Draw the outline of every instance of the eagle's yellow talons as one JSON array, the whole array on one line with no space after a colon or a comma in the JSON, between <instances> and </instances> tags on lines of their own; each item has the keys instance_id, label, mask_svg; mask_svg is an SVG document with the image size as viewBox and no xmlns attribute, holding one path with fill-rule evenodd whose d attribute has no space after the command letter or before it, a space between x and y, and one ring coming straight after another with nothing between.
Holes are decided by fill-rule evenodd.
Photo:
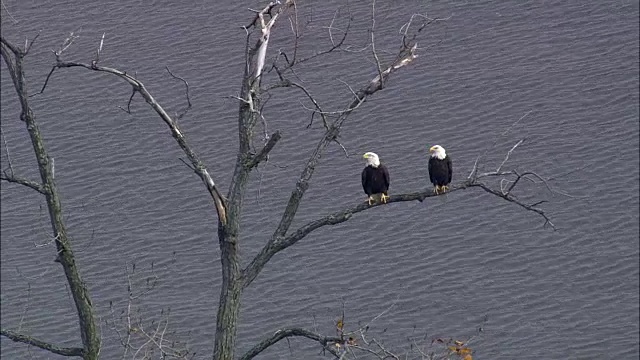
<instances>
[{"instance_id":1,"label":"eagle's yellow talons","mask_svg":"<svg viewBox=\"0 0 640 360\"><path fill-rule=\"evenodd\" d=\"M374 200L372 196L369 196L367 202L368 200L368 205L372 205L372 201Z\"/></svg>"},{"instance_id":2,"label":"eagle's yellow talons","mask_svg":"<svg viewBox=\"0 0 640 360\"><path fill-rule=\"evenodd\" d=\"M435 185L434 190L433 188L433 192L437 195L438 195L440 190L440 186L439 185Z\"/></svg>"},{"instance_id":3,"label":"eagle's yellow talons","mask_svg":"<svg viewBox=\"0 0 640 360\"><path fill-rule=\"evenodd\" d=\"M387 203L387 201L389 198L389 196L384 194L381 194L381 199L383 203Z\"/></svg>"},{"instance_id":4,"label":"eagle's yellow talons","mask_svg":"<svg viewBox=\"0 0 640 360\"><path fill-rule=\"evenodd\" d=\"M441 189L443 192L443 193L448 191L449 189L449 187L445 185L441 187Z\"/></svg>"}]
</instances>

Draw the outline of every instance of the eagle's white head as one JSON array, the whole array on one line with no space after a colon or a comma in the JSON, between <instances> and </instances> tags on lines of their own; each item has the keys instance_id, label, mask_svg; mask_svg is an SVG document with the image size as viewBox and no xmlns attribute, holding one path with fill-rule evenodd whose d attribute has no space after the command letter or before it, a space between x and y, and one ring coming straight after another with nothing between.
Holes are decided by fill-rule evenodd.
<instances>
[{"instance_id":1,"label":"eagle's white head","mask_svg":"<svg viewBox=\"0 0 640 360\"><path fill-rule=\"evenodd\" d=\"M442 160L446 157L446 153L444 148L442 146L438 145L433 145L429 150L430 154L431 157L436 158L440 160Z\"/></svg>"},{"instance_id":2,"label":"eagle's white head","mask_svg":"<svg viewBox=\"0 0 640 360\"><path fill-rule=\"evenodd\" d=\"M367 166L371 165L372 166L377 168L380 164L379 158L378 155L372 152L366 152L363 156L367 163Z\"/></svg>"}]
</instances>

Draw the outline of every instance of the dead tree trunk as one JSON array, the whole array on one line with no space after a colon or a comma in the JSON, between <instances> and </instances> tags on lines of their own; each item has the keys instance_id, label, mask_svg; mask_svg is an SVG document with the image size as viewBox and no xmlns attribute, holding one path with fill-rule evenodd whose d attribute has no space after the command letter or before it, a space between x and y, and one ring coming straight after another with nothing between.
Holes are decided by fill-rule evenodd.
<instances>
[{"instance_id":1,"label":"dead tree trunk","mask_svg":"<svg viewBox=\"0 0 640 360\"><path fill-rule=\"evenodd\" d=\"M255 163L256 155L250 153L253 130L259 119L261 74L264 63L270 33L270 29L278 15L274 16L268 24L264 23L263 14L272 8L274 4L270 4L263 12L259 13L256 21L260 21L263 26L261 35L255 47L250 50L246 60L242 86L239 98L238 131L239 145L234 173L229 189L227 207L227 223L218 231L222 268L222 285L217 315L214 354L213 358L219 360L230 360L234 358L234 352L236 345L237 322L240 306L240 300L244 283L238 257L238 252L240 221L243 201L250 172Z\"/></svg>"},{"instance_id":2,"label":"dead tree trunk","mask_svg":"<svg viewBox=\"0 0 640 360\"><path fill-rule=\"evenodd\" d=\"M242 291L242 283L237 251L237 237L233 237L220 234L221 261L222 263L222 285L216 322L216 330L214 352L213 359L233 359L236 342L237 322L240 306L240 299Z\"/></svg>"},{"instance_id":3,"label":"dead tree trunk","mask_svg":"<svg viewBox=\"0 0 640 360\"><path fill-rule=\"evenodd\" d=\"M54 178L54 167L53 160L48 154L45 148L44 141L34 114L29 104L29 98L23 66L23 61L29 50L28 45L21 49L2 38L1 54L10 72L21 106L21 120L25 122L37 161L42 184L33 183L39 186L39 191L45 196L57 251L56 261L62 265L77 312L83 347L80 355L85 359L98 359L101 345L101 340L98 329L89 292L84 284L76 266L74 256L67 233L62 213L62 208ZM13 338L11 340L25 342L37 346L38 341L30 337ZM16 179L11 168L11 173L5 177Z\"/></svg>"}]
</instances>

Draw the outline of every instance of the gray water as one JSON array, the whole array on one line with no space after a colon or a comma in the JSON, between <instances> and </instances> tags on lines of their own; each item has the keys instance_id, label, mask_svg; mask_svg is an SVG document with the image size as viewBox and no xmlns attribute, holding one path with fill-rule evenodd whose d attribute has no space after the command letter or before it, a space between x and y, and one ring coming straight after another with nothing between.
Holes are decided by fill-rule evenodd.
<instances>
[{"instance_id":1,"label":"gray water","mask_svg":"<svg viewBox=\"0 0 640 360\"><path fill-rule=\"evenodd\" d=\"M548 179L554 194L540 184L524 184L517 194L524 201L548 200L541 206L557 226L557 232L543 227L542 217L479 190L467 190L419 203L399 203L362 212L346 223L317 231L273 259L244 295L238 344L239 354L279 327L300 326L331 334L344 305L347 329L386 313L371 324L371 334L399 354L409 349L413 338L421 346L438 337L466 339L484 327L472 344L477 359L637 359L639 352L639 212L638 3L633 1L582 1L436 2L405 1L377 4L376 41L383 61L392 60L399 40L397 32L413 12L449 19L429 25L420 41L419 57L351 116L340 135L349 157L336 144L324 155L293 226L365 200L358 178L363 165L360 154L374 150L390 168L393 194L426 188L426 146L437 143L445 146L455 163L454 182L464 180L478 155L488 150L484 168L495 168L514 144L525 137L504 168L533 171ZM131 116L117 107L126 105L131 89L115 78L71 68L54 74L45 93L31 99L52 155L79 266L103 323L103 358L118 358L123 352L111 324L110 301L117 315L127 307L126 265L137 264L131 278L135 292L144 292L148 278L158 277L157 285L134 303L147 323L168 318L170 338L187 342L198 358L210 358L220 282L215 212L200 181L179 159L184 158L162 122L138 96L134 98ZM263 3L215 5L210 2L43 2L6 0L2 12L2 35L18 43L41 33L26 62L32 93L41 86L54 60L51 51L80 26L80 36L64 57L89 63L102 35L106 33L101 64L136 73L160 103L173 113L185 107L184 86L166 74L165 66L189 81L193 107L179 124L225 192L235 161L237 101L243 61L244 29L252 15L246 8L259 8ZM1 184L1 266L2 326L66 346L80 345L72 302L55 256L43 199L27 188ZM264 113L269 131L282 130L283 136L267 164L251 177L244 211L242 257L245 264L270 236L310 150L323 133L319 122L306 129L311 114L298 103L305 100L297 91L275 91ZM371 5L351 3L353 35L346 42L354 50L312 61L297 74L328 111L341 109L350 97L347 83L356 89L377 74L370 50L359 51L367 42ZM12 84L2 64L2 127L14 168L22 177L38 177ZM326 2L299 7L306 26L301 45L303 55L329 46L327 27L339 2ZM321 358L319 346L295 339L264 352L265 359ZM54 359L59 357L1 338L2 358ZM292 48L291 31L283 20L273 34L271 50ZM343 4L335 27L346 27L346 8ZM3 145L2 168L8 167Z\"/></svg>"}]
</instances>

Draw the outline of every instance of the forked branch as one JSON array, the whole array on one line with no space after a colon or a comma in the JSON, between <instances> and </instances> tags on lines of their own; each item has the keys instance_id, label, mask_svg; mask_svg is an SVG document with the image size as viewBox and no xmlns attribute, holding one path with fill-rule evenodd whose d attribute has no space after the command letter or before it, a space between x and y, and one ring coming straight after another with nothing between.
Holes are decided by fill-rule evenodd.
<instances>
[{"instance_id":1,"label":"forked branch","mask_svg":"<svg viewBox=\"0 0 640 360\"><path fill-rule=\"evenodd\" d=\"M57 69L64 68L80 67L88 70L110 74L115 76L127 82L133 88L133 94L139 93L151 107L160 117L168 127L173 137L176 141L189 160L195 172L201 179L213 199L217 212L220 223L224 225L227 220L225 201L213 179L206 167L195 152L189 145L184 135L176 122L155 99L148 91L143 83L134 76L117 69L98 65L95 60L90 64L79 62L74 62L64 61L58 56L56 56L56 63L51 70L50 75Z\"/></svg>"},{"instance_id":2,"label":"forked branch","mask_svg":"<svg viewBox=\"0 0 640 360\"><path fill-rule=\"evenodd\" d=\"M545 221L543 226L549 225L552 229L556 229L554 224L546 213L541 209L535 206L542 204L545 201L539 201L532 204L528 204L521 201L514 197L511 193L511 191L519 179L520 179L524 176L519 175L517 179L512 184L509 191L505 192L500 190L496 190L491 188L485 184L480 182L475 182L467 186L470 187L479 187L485 191L489 193L497 196L505 200L516 204L520 206L529 211L533 211L543 217Z\"/></svg>"},{"instance_id":3,"label":"forked branch","mask_svg":"<svg viewBox=\"0 0 640 360\"><path fill-rule=\"evenodd\" d=\"M287 87L291 87L296 88L301 90L313 104L315 108L310 110L312 111L312 122L306 127L310 127L313 121L313 117L316 113L320 115L323 121L325 129L329 129L327 114L320 106L316 99L312 95L304 86L296 82L291 81L281 76L281 80L280 82L270 86L267 90L268 91L275 88ZM304 104L303 107L308 108L304 106Z\"/></svg>"},{"instance_id":4,"label":"forked branch","mask_svg":"<svg viewBox=\"0 0 640 360\"><path fill-rule=\"evenodd\" d=\"M38 192L43 195L47 195L47 194L43 186L38 182L6 174L6 172L0 175L0 180L19 184L30 188Z\"/></svg>"},{"instance_id":5,"label":"forked branch","mask_svg":"<svg viewBox=\"0 0 640 360\"><path fill-rule=\"evenodd\" d=\"M418 56L414 53L418 45L414 45L411 50L405 57L398 60L389 66L382 72L382 76L377 76L355 94L355 98L329 127L326 131L324 136L319 142L314 152L309 159L297 183L296 188L291 195L287 206L280 223L274 234L272 239L283 236L287 231L294 218L303 195L307 188L319 160L327 145L333 141L338 135L339 131L351 112L367 99L367 97L382 89L382 83L386 81L390 74L407 65Z\"/></svg>"},{"instance_id":6,"label":"forked branch","mask_svg":"<svg viewBox=\"0 0 640 360\"><path fill-rule=\"evenodd\" d=\"M352 112L360 106L370 96L383 88L383 85L391 74L410 63L417 57L415 53L418 44L414 44L408 49L400 49L403 56L399 57L391 64L354 94L354 98L339 115L328 127L324 135L320 140L305 166L290 197L280 222L270 239L260 252L243 271L244 286L248 286L274 254L287 247L282 247L283 240L296 214L303 196L309 186L310 181L317 165L326 147L338 137L341 127Z\"/></svg>"},{"instance_id":7,"label":"forked branch","mask_svg":"<svg viewBox=\"0 0 640 360\"><path fill-rule=\"evenodd\" d=\"M343 48L351 27L352 15L347 16L348 22L340 40L336 42L333 35L333 31L337 29L333 26L340 11L336 10L330 23L327 27L329 36L332 46L324 50L316 51L308 57L300 58L297 56L299 36L294 34L294 46L293 55L290 60L284 51L280 50L277 57L274 60L272 67L274 69L281 75L289 71L293 72L294 67L300 64L337 51ZM284 58L286 63L281 69L276 64L278 59L281 54ZM291 1L295 5L295 1Z\"/></svg>"}]
</instances>

